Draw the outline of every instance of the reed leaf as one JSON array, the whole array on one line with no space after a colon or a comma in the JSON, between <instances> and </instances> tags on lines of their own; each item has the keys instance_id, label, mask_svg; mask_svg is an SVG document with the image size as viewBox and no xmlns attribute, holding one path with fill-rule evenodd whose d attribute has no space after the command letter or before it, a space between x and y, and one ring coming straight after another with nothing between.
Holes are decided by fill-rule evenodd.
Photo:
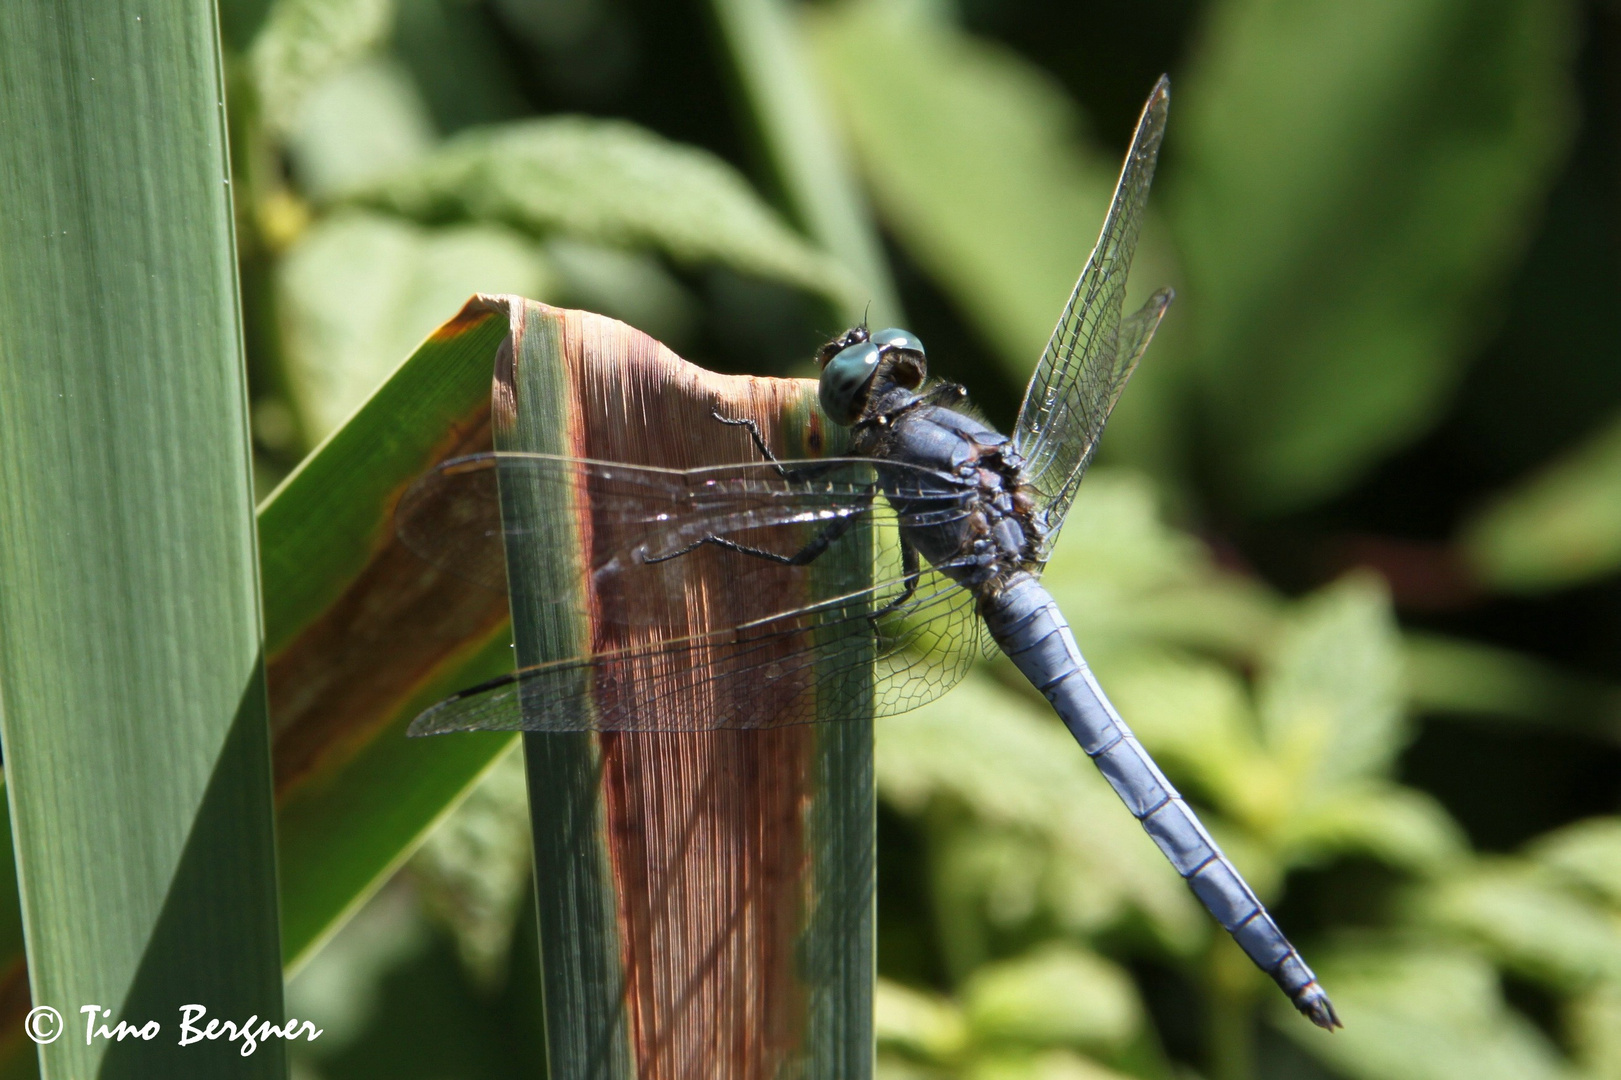
<instances>
[{"instance_id":1,"label":"reed leaf","mask_svg":"<svg viewBox=\"0 0 1621 1080\"><path fill-rule=\"evenodd\" d=\"M0 683L0 721L33 1001L60 1011L68 1031L39 1051L45 1077L285 1076L283 1042L274 1039L244 1058L241 1043L214 1041L179 1047L179 1006L200 1002L214 1018L279 1020L282 1009L268 741L246 403L217 25L208 0L154 7L122 3L65 7L29 0L8 6L0 48L0 318L6 329L0 355ZM101 1005L105 1025L160 1023L155 1039L86 1042L81 1006Z\"/></svg>"},{"instance_id":2,"label":"reed leaf","mask_svg":"<svg viewBox=\"0 0 1621 1080\"><path fill-rule=\"evenodd\" d=\"M295 967L376 888L512 740L496 734L430 744L405 740L404 727L417 712L454 689L511 668L506 600L429 566L396 543L393 506L412 479L443 458L489 448L489 377L506 325L489 304L474 303L427 338L386 383L267 499L260 512L268 667L279 822L285 959Z\"/></svg>"},{"instance_id":3,"label":"reed leaf","mask_svg":"<svg viewBox=\"0 0 1621 1080\"><path fill-rule=\"evenodd\" d=\"M871 1075L875 810L869 721L746 730L530 734L526 735L550 1072L556 1078L647 1078L719 1071L732 1078ZM820 454L829 444L810 382L717 376L687 364L646 336L608 318L531 303L513 309L510 386L493 421L498 448L684 468L754 459L747 436L714 420L712 413L753 418L783 458ZM526 665L577 653L584 645L616 640L610 626L570 624L539 598L589 590L582 536L596 543L619 524L587 502L575 507L502 480L502 515L545 514L547 544L507 546L519 662ZM660 727L701 728L705 709L721 708L740 688L693 678L686 692L660 697ZM709 564L681 624L637 629L654 636L703 631L713 598L776 605L790 597L737 597L728 593L724 559ZM806 677L793 689L784 694L815 695L818 678ZM837 557L862 557L866 548L847 539ZM769 723L773 705L757 703L760 722Z\"/></svg>"}]
</instances>

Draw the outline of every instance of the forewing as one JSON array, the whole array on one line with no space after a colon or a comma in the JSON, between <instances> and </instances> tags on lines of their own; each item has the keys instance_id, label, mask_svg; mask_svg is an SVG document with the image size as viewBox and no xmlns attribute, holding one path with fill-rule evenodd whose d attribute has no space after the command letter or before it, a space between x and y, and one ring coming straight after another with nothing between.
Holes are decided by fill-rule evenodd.
<instances>
[{"instance_id":1,"label":"forewing","mask_svg":"<svg viewBox=\"0 0 1621 1080\"><path fill-rule=\"evenodd\" d=\"M1049 553L1113 406L1149 342L1173 294L1167 289L1156 293L1135 315L1122 319L1126 283L1163 135L1168 107L1168 79L1162 78L1151 93L1140 119L1099 238L1081 274L1029 384L1013 437L1015 448L1026 460L1026 477L1037 498L1037 520L1046 532L1041 557Z\"/></svg>"},{"instance_id":2,"label":"forewing","mask_svg":"<svg viewBox=\"0 0 1621 1080\"><path fill-rule=\"evenodd\" d=\"M543 520L503 521L499 485L524 486L537 502L572 506L592 525L591 576L599 591L614 592L626 602L596 603L589 615L599 622L623 626L668 625L672 611L686 605L696 576L720 550L696 551L719 541L789 558L827 530L849 529L893 513L875 492L873 464L862 458L783 462L784 476L770 462L675 470L536 454L487 453L445 462L412 485L396 509L396 532L405 546L428 563L485 588L507 591L506 550L557 542L557 523ZM825 570L784 566L769 559L737 555L726 562L726 579L749 597L804 594L812 578L820 595L835 595L859 587L853 574L831 582ZM919 524L952 521L967 512L966 496L919 496L914 490L909 520ZM924 485L928 471L888 466L888 483ZM523 596L543 603L579 605L576 597L561 595Z\"/></svg>"},{"instance_id":3,"label":"forewing","mask_svg":"<svg viewBox=\"0 0 1621 1080\"><path fill-rule=\"evenodd\" d=\"M571 606L593 628L588 651L535 666L457 695L417 718L414 735L457 730L693 730L778 726L912 709L955 683L978 648L972 596L934 568L924 569L910 591L899 547L899 520L883 495L874 496L871 463L861 459L787 463L788 478L767 464L678 471L543 456L502 454L448 462L413 488L399 505L398 528L402 542L432 563L499 588L505 546L556 543L556 522L501 523L499 485L525 483L576 507L588 525L590 578L581 590L532 599ZM886 484L907 488L908 523L936 523L962 516L963 496L920 497L933 474L886 467ZM794 567L715 545L706 537L789 556L832 526L844 532L819 559Z\"/></svg>"}]
</instances>

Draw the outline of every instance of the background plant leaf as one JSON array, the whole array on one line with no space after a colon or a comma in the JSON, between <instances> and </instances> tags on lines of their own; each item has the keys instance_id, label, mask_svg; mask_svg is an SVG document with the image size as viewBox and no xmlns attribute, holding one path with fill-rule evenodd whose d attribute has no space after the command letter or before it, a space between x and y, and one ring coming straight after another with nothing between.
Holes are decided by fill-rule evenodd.
<instances>
[{"instance_id":1,"label":"background plant leaf","mask_svg":"<svg viewBox=\"0 0 1621 1080\"><path fill-rule=\"evenodd\" d=\"M467 132L448 141L428 158L358 197L367 204L428 223L475 221L499 223L541 238L556 232L621 246L651 246L682 263L723 262L740 271L822 293L833 299L847 299L855 287L838 265L791 232L726 164L695 148L679 146L628 123L562 117Z\"/></svg>"},{"instance_id":2,"label":"background plant leaf","mask_svg":"<svg viewBox=\"0 0 1621 1080\"><path fill-rule=\"evenodd\" d=\"M1558 881L1520 864L1497 862L1484 864L1473 872L1436 883L1420 893L1421 918L1486 945L1488 954L1513 969L1556 985L1589 985L1598 979L1621 983L1621 928L1614 917L1584 897L1559 887Z\"/></svg>"},{"instance_id":3,"label":"background plant leaf","mask_svg":"<svg viewBox=\"0 0 1621 1080\"><path fill-rule=\"evenodd\" d=\"M1004 48L964 34L927 5L881 0L854 0L817 10L809 25L818 60L885 223L932 280L953 299L1009 382L1022 389L1094 242L1119 169L1114 155L1096 155L1081 138L1085 125L1073 103L1048 75ZM1147 442L1131 429L1164 422L1153 387L1165 372L1140 377L1123 405L1106 453L1116 454L1128 443L1150 458ZM1131 280L1132 297L1143 296L1174 277L1169 256L1151 224ZM880 64L871 63L871 41L906 41ZM985 404L1009 410L1015 402L993 402L980 392ZM1165 360L1162 349L1144 372Z\"/></svg>"},{"instance_id":4,"label":"background plant leaf","mask_svg":"<svg viewBox=\"0 0 1621 1080\"><path fill-rule=\"evenodd\" d=\"M1197 66L1181 88L1182 109L1167 152L1178 155L1171 207L1186 274L1192 340L1207 417L1228 449L1221 466L1239 501L1254 510L1276 512L1321 498L1430 425L1458 376L1461 358L1492 322L1488 301L1525 239L1550 167L1558 161L1571 129L1571 92L1567 71L1572 29L1570 7L1541 0L1431 0L1345 5L1328 0L1283 6L1259 0L1232 0L1210 9Z\"/></svg>"},{"instance_id":5,"label":"background plant leaf","mask_svg":"<svg viewBox=\"0 0 1621 1080\"><path fill-rule=\"evenodd\" d=\"M470 295L483 292L545 297L555 292L554 278L544 254L525 236L499 225L462 225L428 230L392 216L355 211L327 217L302 235L278 266L289 382L309 439L317 442L359 406L441 321Z\"/></svg>"},{"instance_id":6,"label":"background plant leaf","mask_svg":"<svg viewBox=\"0 0 1621 1080\"><path fill-rule=\"evenodd\" d=\"M967 1017L975 1038L986 1042L1011 1041L1036 1046L1064 1045L1094 1050L1117 1050L1140 1031L1144 1016L1132 982L1124 971L1093 953L1057 944L1010 960L987 965L978 970L963 990Z\"/></svg>"},{"instance_id":7,"label":"background plant leaf","mask_svg":"<svg viewBox=\"0 0 1621 1080\"><path fill-rule=\"evenodd\" d=\"M1265 741L1297 771L1301 791L1307 799L1324 797L1346 781L1386 773L1407 737L1402 701L1400 643L1382 583L1367 576L1337 582L1304 605L1276 644L1259 688L1259 714Z\"/></svg>"},{"instance_id":8,"label":"background plant leaf","mask_svg":"<svg viewBox=\"0 0 1621 1080\"><path fill-rule=\"evenodd\" d=\"M1466 524L1460 540L1476 572L1493 588L1516 593L1536 593L1562 588L1612 573L1621 563L1621 432L1621 422L1613 422L1583 444L1536 475L1496 497Z\"/></svg>"},{"instance_id":9,"label":"background plant leaf","mask_svg":"<svg viewBox=\"0 0 1621 1080\"><path fill-rule=\"evenodd\" d=\"M249 60L266 124L273 132L289 129L310 91L327 77L378 46L390 29L394 10L393 0L278 0L255 36Z\"/></svg>"},{"instance_id":10,"label":"background plant leaf","mask_svg":"<svg viewBox=\"0 0 1621 1080\"><path fill-rule=\"evenodd\" d=\"M876 763L880 795L901 808L921 809L928 799L945 797L960 801L986 822L1031 833L1053 847L1063 871L1054 883L1060 916L1078 928L1106 925L1135 909L1148 916L1159 935L1181 947L1189 947L1202 930L1197 906L1178 878L1065 731L1045 713L1044 706L972 673L950 696L915 711L880 722ZM997 718L993 727L979 721L988 716Z\"/></svg>"},{"instance_id":11,"label":"background plant leaf","mask_svg":"<svg viewBox=\"0 0 1621 1080\"><path fill-rule=\"evenodd\" d=\"M1331 1036L1294 1024L1283 1029L1344 1075L1361 1080L1437 1080L1465 1076L1491 1080L1564 1080L1570 1076L1553 1045L1528 1020L1504 1006L1491 966L1467 953L1420 945L1387 949L1345 950L1317 962L1317 971L1333 992L1346 1029Z\"/></svg>"},{"instance_id":12,"label":"background plant leaf","mask_svg":"<svg viewBox=\"0 0 1621 1080\"><path fill-rule=\"evenodd\" d=\"M766 150L774 185L790 214L806 234L843 260L861 282L873 309L869 312L848 308L840 313L851 324L869 313L877 326L902 322L899 305L878 238L830 117L792 6L779 0L711 0L709 7L729 46L725 51L748 105L757 139Z\"/></svg>"}]
</instances>

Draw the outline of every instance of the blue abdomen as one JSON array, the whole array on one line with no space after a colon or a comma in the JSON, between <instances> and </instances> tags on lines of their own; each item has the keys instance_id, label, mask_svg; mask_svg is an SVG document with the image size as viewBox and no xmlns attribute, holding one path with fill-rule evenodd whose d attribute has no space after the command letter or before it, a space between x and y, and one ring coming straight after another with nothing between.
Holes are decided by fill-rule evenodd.
<instances>
[{"instance_id":1,"label":"blue abdomen","mask_svg":"<svg viewBox=\"0 0 1621 1080\"><path fill-rule=\"evenodd\" d=\"M981 611L994 639L1030 682L1047 697L1073 736L1192 890L1257 965L1272 976L1301 1012L1323 1027L1339 1026L1332 1005L1312 973L1255 895L1122 720L1091 673L1057 605L1035 577L1023 572L1013 575L1000 590L981 597Z\"/></svg>"}]
</instances>

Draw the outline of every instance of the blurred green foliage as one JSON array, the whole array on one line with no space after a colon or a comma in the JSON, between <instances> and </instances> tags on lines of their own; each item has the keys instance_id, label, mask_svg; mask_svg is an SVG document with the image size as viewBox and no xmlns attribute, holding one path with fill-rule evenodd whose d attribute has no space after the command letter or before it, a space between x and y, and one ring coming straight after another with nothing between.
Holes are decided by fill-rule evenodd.
<instances>
[{"instance_id":1,"label":"blurred green foliage","mask_svg":"<svg viewBox=\"0 0 1621 1080\"><path fill-rule=\"evenodd\" d=\"M939 373L964 381L1003 427L1096 232L1137 106L1162 69L1173 75L1172 120L1132 290L1175 284L1180 296L1110 429L1047 575L1103 685L1323 977L1347 1025L1331 1037L1306 1025L1211 923L1035 694L990 662L943 700L881 724L879 1075L892 1078L1618 1078L1621 1059L1621 368L1613 319L1621 106L1604 67L1621 61L1621 12L1600 0L1163 0L1129 5L1051 0L714 0L237 0L222 5L233 56L231 113L261 475L269 483L337 423L469 292L511 291L622 316L708 367L807 376L811 349L869 296L905 306ZM335 1017L300 1067L306 1077L533 1076L539 1052L520 784L499 768L387 888L292 982L290 1007Z\"/></svg>"}]
</instances>

